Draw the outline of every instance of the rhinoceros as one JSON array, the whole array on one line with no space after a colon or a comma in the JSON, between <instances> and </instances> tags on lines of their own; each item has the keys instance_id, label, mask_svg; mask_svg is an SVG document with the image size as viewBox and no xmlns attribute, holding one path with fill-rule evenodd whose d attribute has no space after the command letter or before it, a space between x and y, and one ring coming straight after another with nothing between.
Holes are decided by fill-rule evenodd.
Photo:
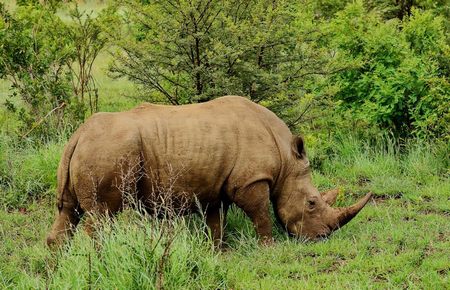
<instances>
[{"instance_id":1,"label":"rhinoceros","mask_svg":"<svg viewBox=\"0 0 450 290\"><path fill-rule=\"evenodd\" d=\"M164 200L162 188L170 187L173 199L191 208L202 208L213 239L219 242L223 237L223 223L228 207L233 203L244 211L251 220L261 241L272 241L272 225L269 207L271 203L277 219L290 235L314 240L328 235L348 222L364 207L370 198L370 193L348 208L331 208L338 191L333 190L320 194L311 182L311 169L305 150L304 139L292 134L284 122L268 109L245 98L236 96L225 96L204 103L175 106L150 104L146 103L126 112L94 114L75 132L65 147L57 174L57 217L47 238L48 245L58 244L73 232L82 215L88 213L114 214L124 207L126 188L135 190L131 196L149 208Z\"/></svg>"}]
</instances>

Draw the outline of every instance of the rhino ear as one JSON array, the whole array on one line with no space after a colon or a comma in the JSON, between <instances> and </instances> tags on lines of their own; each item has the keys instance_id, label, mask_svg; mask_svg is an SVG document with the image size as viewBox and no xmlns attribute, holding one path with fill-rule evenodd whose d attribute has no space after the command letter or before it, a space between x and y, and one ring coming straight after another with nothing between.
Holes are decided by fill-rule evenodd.
<instances>
[{"instance_id":1,"label":"rhino ear","mask_svg":"<svg viewBox=\"0 0 450 290\"><path fill-rule=\"evenodd\" d=\"M307 155L306 154L304 146L304 141L302 137L300 136L294 136L292 142L292 150L295 155L299 158L303 158Z\"/></svg>"}]
</instances>

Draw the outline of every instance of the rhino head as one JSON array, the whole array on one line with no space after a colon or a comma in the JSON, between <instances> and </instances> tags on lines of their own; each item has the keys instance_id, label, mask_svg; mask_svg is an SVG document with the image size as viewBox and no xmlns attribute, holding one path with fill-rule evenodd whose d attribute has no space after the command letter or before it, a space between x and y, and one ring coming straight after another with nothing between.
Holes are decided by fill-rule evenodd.
<instances>
[{"instance_id":1,"label":"rhino head","mask_svg":"<svg viewBox=\"0 0 450 290\"><path fill-rule=\"evenodd\" d=\"M289 234L298 237L314 240L326 237L349 222L364 207L371 197L370 192L355 204L349 207L337 208L333 208L332 205L335 201L339 190L331 190L321 194L312 184L309 163L305 152L303 138L294 136L292 144L292 159L288 163L283 184L279 193L274 203L275 213L279 222L285 227Z\"/></svg>"}]
</instances>

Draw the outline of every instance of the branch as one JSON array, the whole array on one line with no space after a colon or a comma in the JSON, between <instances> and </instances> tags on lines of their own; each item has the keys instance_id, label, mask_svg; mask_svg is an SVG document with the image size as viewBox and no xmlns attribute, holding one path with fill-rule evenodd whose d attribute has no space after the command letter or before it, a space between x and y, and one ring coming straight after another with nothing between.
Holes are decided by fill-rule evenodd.
<instances>
[{"instance_id":1,"label":"branch","mask_svg":"<svg viewBox=\"0 0 450 290\"><path fill-rule=\"evenodd\" d=\"M295 126L302 118L306 113L312 105L313 104L312 100L305 108L298 118L291 122L289 122L288 127L291 128Z\"/></svg>"},{"instance_id":2,"label":"branch","mask_svg":"<svg viewBox=\"0 0 450 290\"><path fill-rule=\"evenodd\" d=\"M24 138L30 133L37 127L49 116L55 111L61 109L67 105L65 104L67 103L63 102L57 107L56 107L50 111L34 125L33 125L31 129L23 135L22 134L21 138Z\"/></svg>"}]
</instances>

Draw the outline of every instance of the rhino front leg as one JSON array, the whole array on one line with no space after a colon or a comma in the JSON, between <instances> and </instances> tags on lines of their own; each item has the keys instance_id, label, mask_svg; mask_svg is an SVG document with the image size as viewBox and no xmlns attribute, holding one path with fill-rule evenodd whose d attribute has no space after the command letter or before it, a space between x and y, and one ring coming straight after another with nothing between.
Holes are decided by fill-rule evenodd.
<instances>
[{"instance_id":1,"label":"rhino front leg","mask_svg":"<svg viewBox=\"0 0 450 290\"><path fill-rule=\"evenodd\" d=\"M224 234L224 225L226 220L226 216L229 205L222 203L221 206L211 207L206 210L206 222L211 232L211 236L213 240L215 247L221 247L222 245Z\"/></svg>"},{"instance_id":2,"label":"rhino front leg","mask_svg":"<svg viewBox=\"0 0 450 290\"><path fill-rule=\"evenodd\" d=\"M263 244L269 244L273 242L272 235L272 224L269 212L269 203L270 205L269 196L270 196L268 183L264 181L259 181L254 183L253 183L246 187L238 190L235 195L233 202L247 214L252 221L259 236Z\"/></svg>"}]
</instances>

